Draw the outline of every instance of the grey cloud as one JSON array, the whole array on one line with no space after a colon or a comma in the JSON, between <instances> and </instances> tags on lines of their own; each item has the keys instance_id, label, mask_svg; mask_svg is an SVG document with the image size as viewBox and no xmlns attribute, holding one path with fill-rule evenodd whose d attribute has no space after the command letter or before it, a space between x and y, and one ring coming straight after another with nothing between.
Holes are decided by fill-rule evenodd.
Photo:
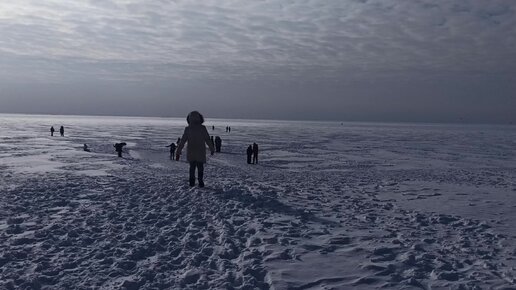
<instances>
[{"instance_id":1,"label":"grey cloud","mask_svg":"<svg viewBox=\"0 0 516 290\"><path fill-rule=\"evenodd\" d=\"M261 0L207 0L203 1L189 0L91 0L85 1L25 0L21 1L3 1L0 5L0 64L0 85L14 82L67 83L103 81L154 84L182 81L219 81L226 84L234 82L260 82L272 87L277 84L307 83L319 88L332 85L350 93L363 91L335 85L357 82L366 88L372 86L368 82L375 81L378 86L390 87L428 81L445 76L451 79L483 79L492 75L502 78L516 74L516 2L503 0L416 0L410 1L388 0ZM343 102L338 92L332 91L337 104ZM381 95L381 89L371 94Z\"/></svg>"},{"instance_id":2,"label":"grey cloud","mask_svg":"<svg viewBox=\"0 0 516 290\"><path fill-rule=\"evenodd\" d=\"M465 71L486 67L491 71L514 71L515 65L503 60L515 56L512 48L515 44L516 27L513 4L502 1L395 1L391 0L350 1L177 1L164 5L162 1L90 1L83 4L56 1L25 4L25 14L20 13L18 18L0 21L4 37L0 51L32 56L64 56L96 62L124 60L134 64L133 73L138 75L140 66L151 64L192 66L191 77L200 72L195 67L201 62L207 75L227 66L235 68L247 66L259 76L264 66L288 67L297 64L300 70L315 65L336 68L368 71L383 70L401 71L418 68ZM236 71L227 77L239 76L242 71ZM317 71L303 72L317 76Z\"/></svg>"}]
</instances>

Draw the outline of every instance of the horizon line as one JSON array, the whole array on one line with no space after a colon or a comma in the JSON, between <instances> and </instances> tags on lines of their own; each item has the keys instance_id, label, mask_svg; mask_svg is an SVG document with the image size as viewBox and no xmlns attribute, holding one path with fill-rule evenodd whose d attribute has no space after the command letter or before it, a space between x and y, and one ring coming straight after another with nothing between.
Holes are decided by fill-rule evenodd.
<instances>
[{"instance_id":1,"label":"horizon line","mask_svg":"<svg viewBox=\"0 0 516 290\"><path fill-rule=\"evenodd\" d=\"M401 124L410 124L433 125L488 125L511 126L515 126L515 124L511 122L507 123L495 122L478 122L470 121L472 122L434 121L413 121L399 120L395 121L375 120L349 120L341 119L343 120L329 119L279 119L265 118L261 119L253 118L234 118L212 117L207 118L208 119L237 120L246 121L269 121L292 122L313 122L336 123L352 123ZM0 112L0 115L17 115L40 116L61 116L66 117L66 116L89 117L109 117L132 118L151 118L174 119L178 119L187 118L184 116L167 116L145 115L119 115L97 114L66 114L42 113Z\"/></svg>"}]
</instances>

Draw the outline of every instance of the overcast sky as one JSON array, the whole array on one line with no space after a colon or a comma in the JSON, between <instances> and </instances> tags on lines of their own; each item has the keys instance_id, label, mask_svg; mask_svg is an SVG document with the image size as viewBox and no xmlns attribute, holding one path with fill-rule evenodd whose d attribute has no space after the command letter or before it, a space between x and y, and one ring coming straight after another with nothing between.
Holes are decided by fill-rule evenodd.
<instances>
[{"instance_id":1,"label":"overcast sky","mask_svg":"<svg viewBox=\"0 0 516 290\"><path fill-rule=\"evenodd\" d=\"M347 120L366 121L487 122L516 123L516 1L511 0L117 0L18 0L0 2L0 113L29 113L164 116L185 116L190 110L199 109L206 117L239 118Z\"/></svg>"}]
</instances>

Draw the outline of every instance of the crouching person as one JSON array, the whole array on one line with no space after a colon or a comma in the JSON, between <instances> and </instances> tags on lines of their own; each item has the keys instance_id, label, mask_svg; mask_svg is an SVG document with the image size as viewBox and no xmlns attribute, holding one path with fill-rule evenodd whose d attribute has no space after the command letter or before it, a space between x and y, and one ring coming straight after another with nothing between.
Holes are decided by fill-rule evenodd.
<instances>
[{"instance_id":1,"label":"crouching person","mask_svg":"<svg viewBox=\"0 0 516 290\"><path fill-rule=\"evenodd\" d=\"M207 130L203 124L204 120L203 116L197 111L194 111L188 114L187 119L188 126L185 128L183 136L182 136L176 152L176 160L179 160L183 148L186 142L187 144L187 160L190 164L189 177L189 182L190 186L195 186L195 172L197 168L197 176L199 187L204 187L203 175L204 167L204 163L206 163L206 145L208 145L212 156L214 153L214 147Z\"/></svg>"},{"instance_id":2,"label":"crouching person","mask_svg":"<svg viewBox=\"0 0 516 290\"><path fill-rule=\"evenodd\" d=\"M118 157L122 157L123 147L127 144L124 142L120 143L116 143L113 145L115 148L116 153L117 151Z\"/></svg>"}]
</instances>

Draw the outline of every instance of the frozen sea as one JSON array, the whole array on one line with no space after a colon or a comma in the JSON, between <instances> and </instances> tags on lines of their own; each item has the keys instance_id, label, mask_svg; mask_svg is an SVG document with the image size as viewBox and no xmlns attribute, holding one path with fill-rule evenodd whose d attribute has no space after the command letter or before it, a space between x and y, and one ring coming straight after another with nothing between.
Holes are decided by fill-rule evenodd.
<instances>
[{"instance_id":1,"label":"frozen sea","mask_svg":"<svg viewBox=\"0 0 516 290\"><path fill-rule=\"evenodd\" d=\"M185 160L170 161L166 146L179 138L186 124L185 119L109 117L0 115L0 289L415 289L516 289L516 126L259 121L206 119L210 134L222 137L222 152L208 158L205 168L206 188L188 187L188 165ZM259 165L246 164L245 150L253 141L260 145ZM114 142L126 142L124 157L119 159L113 149ZM62 124L66 135L50 137L50 125L58 130ZM88 144L91 152L82 151L83 144ZM231 126L231 133L225 132L225 126Z\"/></svg>"}]
</instances>

